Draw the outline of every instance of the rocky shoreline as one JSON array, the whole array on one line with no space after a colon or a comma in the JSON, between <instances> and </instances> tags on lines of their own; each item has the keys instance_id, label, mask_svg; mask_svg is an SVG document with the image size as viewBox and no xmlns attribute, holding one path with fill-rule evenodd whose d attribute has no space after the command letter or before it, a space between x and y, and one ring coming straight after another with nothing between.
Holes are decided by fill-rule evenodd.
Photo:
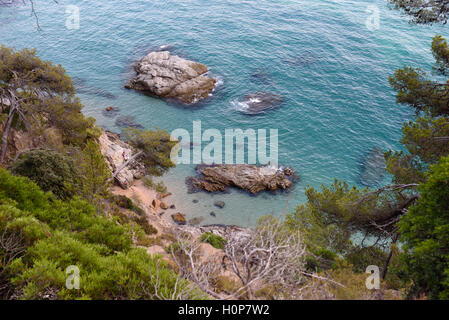
<instances>
[{"instance_id":1,"label":"rocky shoreline","mask_svg":"<svg viewBox=\"0 0 449 320\"><path fill-rule=\"evenodd\" d=\"M206 226L199 226L205 217L193 217L188 220L184 214L178 211L174 203L174 195L170 192L160 193L148 188L142 183L141 179L144 175L144 168L136 162L128 167L123 168L115 179L117 186L113 188L113 194L125 196L129 198L136 198L140 200L140 204L143 208L156 224L160 224L169 229L180 226L188 228L200 228L201 230L207 227L208 232L224 229L233 228L241 228L236 226L229 226L217 224ZM119 134L106 130L105 129L99 139L100 149L111 171L113 172L124 163L123 153L130 155L132 154L132 148L125 142L121 138ZM221 201L217 201L213 204L218 208L222 208L226 205ZM223 232L216 231L220 234Z\"/></svg>"}]
</instances>

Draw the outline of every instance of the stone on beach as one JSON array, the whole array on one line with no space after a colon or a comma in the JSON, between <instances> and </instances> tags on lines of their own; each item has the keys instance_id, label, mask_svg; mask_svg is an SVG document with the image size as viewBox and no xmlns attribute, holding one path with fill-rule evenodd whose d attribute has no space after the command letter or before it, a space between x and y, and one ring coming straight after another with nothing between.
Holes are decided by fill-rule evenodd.
<instances>
[{"instance_id":1,"label":"stone on beach","mask_svg":"<svg viewBox=\"0 0 449 320\"><path fill-rule=\"evenodd\" d=\"M187 221L186 220L185 216L181 213L175 213L177 214L172 214L171 216L174 222L179 225L185 225Z\"/></svg>"},{"instance_id":2,"label":"stone on beach","mask_svg":"<svg viewBox=\"0 0 449 320\"><path fill-rule=\"evenodd\" d=\"M172 194L173 193L170 192L166 193L160 194L160 198L162 199L172 195Z\"/></svg>"},{"instance_id":3,"label":"stone on beach","mask_svg":"<svg viewBox=\"0 0 449 320\"><path fill-rule=\"evenodd\" d=\"M164 210L167 210L169 207L163 202L160 203L160 208Z\"/></svg>"}]
</instances>

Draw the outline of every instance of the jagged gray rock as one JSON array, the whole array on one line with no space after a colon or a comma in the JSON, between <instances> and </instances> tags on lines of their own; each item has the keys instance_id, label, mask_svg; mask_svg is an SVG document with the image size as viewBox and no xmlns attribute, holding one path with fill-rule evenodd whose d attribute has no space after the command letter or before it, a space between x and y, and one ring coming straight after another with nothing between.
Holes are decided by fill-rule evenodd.
<instances>
[{"instance_id":1,"label":"jagged gray rock","mask_svg":"<svg viewBox=\"0 0 449 320\"><path fill-rule=\"evenodd\" d=\"M279 189L289 189L293 184L291 177L294 177L294 171L290 168L280 168L269 166L260 166L244 164L221 164L219 165L198 165L197 170L201 176L197 177L190 177L186 179L191 191L195 191L204 190L210 192L221 192L226 191L228 187L233 186L250 192L255 194L265 190L273 191Z\"/></svg>"},{"instance_id":2,"label":"jagged gray rock","mask_svg":"<svg viewBox=\"0 0 449 320\"><path fill-rule=\"evenodd\" d=\"M181 58L175 55L171 55L169 51L150 52L133 66L138 75L131 80L124 86L127 88L143 91L159 97L176 99L184 103L190 104L198 101L206 97L213 91L216 81L215 79L207 76L208 69L205 65L192 61Z\"/></svg>"}]
</instances>

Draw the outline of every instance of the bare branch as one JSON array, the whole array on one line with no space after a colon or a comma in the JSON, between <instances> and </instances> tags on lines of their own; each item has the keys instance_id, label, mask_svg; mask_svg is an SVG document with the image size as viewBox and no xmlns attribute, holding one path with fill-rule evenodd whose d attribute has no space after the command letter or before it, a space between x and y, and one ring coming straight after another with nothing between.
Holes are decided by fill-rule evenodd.
<instances>
[{"instance_id":1,"label":"bare branch","mask_svg":"<svg viewBox=\"0 0 449 320\"><path fill-rule=\"evenodd\" d=\"M301 299L304 287L315 279L320 280L326 280L326 278L307 272L305 266L306 249L301 239L299 232L284 229L280 220L269 217L266 221L262 221L256 229L245 232L232 232L227 237L224 249L216 254L205 258L201 254L201 243L183 230L179 229L177 236L178 242L172 252L173 259L184 277L195 283L207 294L218 299L255 299L257 290L264 288L274 288L273 296L277 299ZM214 284L214 279L224 275L237 285L229 292L218 291Z\"/></svg>"}]
</instances>

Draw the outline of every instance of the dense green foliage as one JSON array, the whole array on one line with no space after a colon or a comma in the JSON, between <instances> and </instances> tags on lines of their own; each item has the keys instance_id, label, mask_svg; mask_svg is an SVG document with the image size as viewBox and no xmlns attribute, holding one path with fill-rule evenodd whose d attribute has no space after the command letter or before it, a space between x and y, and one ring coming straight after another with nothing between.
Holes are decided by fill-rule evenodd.
<instances>
[{"instance_id":1,"label":"dense green foliage","mask_svg":"<svg viewBox=\"0 0 449 320\"><path fill-rule=\"evenodd\" d=\"M128 227L119 225L114 221L97 214L96 210L88 203L78 198L74 198L66 201L58 200L48 193L44 193L38 186L26 178L13 176L4 169L0 169L0 230L2 244L0 248L0 293L3 298L14 297L29 299L138 299L142 298L151 299L157 298L155 292L156 276L160 279L159 294L168 295L187 286L187 282L181 281L175 289L177 275L156 258L151 258L144 250L132 247L131 234ZM70 290L66 288L66 267L76 265L80 271L80 290Z\"/></svg>"},{"instance_id":2,"label":"dense green foliage","mask_svg":"<svg viewBox=\"0 0 449 320\"><path fill-rule=\"evenodd\" d=\"M409 296L419 296L424 295L433 298L449 299L448 277L449 273L448 255L449 215L448 163L449 147L449 82L440 83L432 79L422 71L418 72L412 68L407 67L397 71L390 81L394 89L398 91L397 98L398 102L407 104L416 109L417 117L415 121L404 125L402 142L408 152L388 154L388 169L394 176L395 181L404 183L419 182L419 199L407 212L399 223L400 229L400 242L404 244L399 256L400 264L396 269L402 280L411 282ZM440 35L436 35L432 42L432 51L435 59L434 72L442 76L449 75L449 50L446 40ZM447 9L443 14L446 20Z\"/></svg>"},{"instance_id":3,"label":"dense green foliage","mask_svg":"<svg viewBox=\"0 0 449 320\"><path fill-rule=\"evenodd\" d=\"M0 162L4 162L9 140L9 136L12 127L26 130L33 138L35 144L45 144L49 147L55 147L51 145L54 141L60 141L65 145L83 146L87 138L94 137L98 132L94 128L95 118L85 118L81 112L82 106L79 99L75 97L75 89L70 78L60 65L56 66L48 61L42 61L36 54L36 50L24 49L20 51L1 46L0 51L0 109L3 130L0 154ZM49 138L47 128L53 128L51 136ZM59 139L54 139L55 134Z\"/></svg>"},{"instance_id":4,"label":"dense green foliage","mask_svg":"<svg viewBox=\"0 0 449 320\"><path fill-rule=\"evenodd\" d=\"M50 150L37 149L23 153L16 162L14 162L10 168L11 172L17 175L26 176L35 182L42 190L53 192L58 198L63 199L69 198L75 194L74 188L77 175L74 162L71 158L64 155L56 151Z\"/></svg>"},{"instance_id":5,"label":"dense green foliage","mask_svg":"<svg viewBox=\"0 0 449 320\"><path fill-rule=\"evenodd\" d=\"M110 175L110 172L104 158L100 152L98 144L92 140L88 140L84 148L78 153L71 157L66 154L53 150L37 149L24 152L19 157L9 168L12 173L30 178L33 181L44 191L50 191L60 199L66 199L77 195L82 197L92 203L97 204L101 199L107 195L109 185L107 181Z\"/></svg>"},{"instance_id":6,"label":"dense green foliage","mask_svg":"<svg viewBox=\"0 0 449 320\"><path fill-rule=\"evenodd\" d=\"M170 136L168 132L160 129L152 130L143 130L132 127L125 129L125 135L127 142L139 152L141 153L139 160L146 167L148 175L160 176L166 172L170 168L174 167L175 165L170 158L172 147L176 144L174 141L170 141Z\"/></svg>"},{"instance_id":7,"label":"dense green foliage","mask_svg":"<svg viewBox=\"0 0 449 320\"><path fill-rule=\"evenodd\" d=\"M108 180L111 174L105 159L101 153L98 143L91 139L89 139L86 144L83 150L75 156L79 165L77 169L78 176L77 176L76 180L79 187L78 194L92 203L97 204L108 192L109 182Z\"/></svg>"},{"instance_id":8,"label":"dense green foliage","mask_svg":"<svg viewBox=\"0 0 449 320\"><path fill-rule=\"evenodd\" d=\"M295 211L287 216L286 223L294 230L299 229L307 245L309 253L308 262L308 268L312 270L323 270L336 268L345 258L353 267L354 271L363 272L368 265L378 265L384 267L386 254L385 249L391 239L391 228L378 228L378 222L391 219L390 215L394 212L388 204L395 199L390 199L390 195L378 195L367 190L359 190L354 187L350 187L344 182L336 181L330 186L323 186L320 192L311 187L306 190L308 200L306 204L298 206Z\"/></svg>"},{"instance_id":9,"label":"dense green foliage","mask_svg":"<svg viewBox=\"0 0 449 320\"><path fill-rule=\"evenodd\" d=\"M117 195L112 197L113 201L120 207L126 209L131 210L140 215L144 215L144 212L141 208L134 204L134 202L129 198L123 195Z\"/></svg>"},{"instance_id":10,"label":"dense green foliage","mask_svg":"<svg viewBox=\"0 0 449 320\"><path fill-rule=\"evenodd\" d=\"M413 295L426 294L432 298L449 299L449 157L443 157L438 164L431 166L427 181L419 187L421 197L416 205L412 206L407 214L400 222L401 239L404 243L404 252L401 258L401 271L405 273L408 278L413 279Z\"/></svg>"}]
</instances>

